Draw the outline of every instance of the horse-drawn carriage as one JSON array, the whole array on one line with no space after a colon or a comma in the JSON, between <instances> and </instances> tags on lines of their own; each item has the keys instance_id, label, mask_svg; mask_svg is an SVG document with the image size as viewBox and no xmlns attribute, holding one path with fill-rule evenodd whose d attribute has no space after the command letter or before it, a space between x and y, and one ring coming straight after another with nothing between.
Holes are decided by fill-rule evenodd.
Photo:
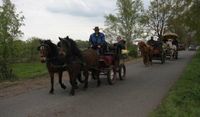
<instances>
[{"instance_id":1,"label":"horse-drawn carriage","mask_svg":"<svg viewBox=\"0 0 200 117\"><path fill-rule=\"evenodd\" d=\"M169 32L171 33L165 33L163 36L163 45L166 55L166 57L172 59L170 60L174 59L178 59L178 41L175 39L179 36L177 34L173 33Z\"/></svg>"},{"instance_id":2,"label":"horse-drawn carriage","mask_svg":"<svg viewBox=\"0 0 200 117\"><path fill-rule=\"evenodd\" d=\"M160 60L162 64L165 63L166 55L165 51L164 50L162 45L163 45L161 41L155 41L154 45L151 47L153 47L153 51L152 60Z\"/></svg>"},{"instance_id":3,"label":"horse-drawn carriage","mask_svg":"<svg viewBox=\"0 0 200 117\"><path fill-rule=\"evenodd\" d=\"M116 80L117 74L118 73L120 80L126 79L125 78L126 72L125 61L126 57L122 53L122 49L123 49L122 45L116 44L112 45L110 46L112 47L109 47L108 51L100 55L99 58L97 68L98 74L99 72L98 77L100 77L102 75L106 75L107 77L108 82L111 86Z\"/></svg>"},{"instance_id":4,"label":"horse-drawn carriage","mask_svg":"<svg viewBox=\"0 0 200 117\"><path fill-rule=\"evenodd\" d=\"M165 51L164 51L162 42L158 40L159 41L156 41L152 39L148 41L147 44L151 46L149 47L152 47L151 58L151 60L160 60L162 64L165 63Z\"/></svg>"},{"instance_id":5,"label":"horse-drawn carriage","mask_svg":"<svg viewBox=\"0 0 200 117\"><path fill-rule=\"evenodd\" d=\"M76 90L78 86L77 83L77 79L80 83L84 83L85 90L88 86L88 81L89 73L91 72L93 76L96 76L97 80L97 86L100 86L100 75L106 75L108 80L108 84L113 84L115 82L116 78L116 74L118 73L121 80L125 78L126 70L125 64L124 63L125 59L121 53L122 47L122 45L116 44L113 48L106 52L100 55L98 55L96 51L94 49L90 48L87 49L83 51L79 50L79 49L74 41L68 37L65 38L60 38L59 37L60 41L57 45L53 44L50 40L44 40L40 42L40 47L39 45L38 49L40 53L40 58L42 63L46 63L48 71L50 75L51 79L51 88L49 92L52 93L54 92L54 74L58 73L59 77L59 81L61 88L65 89L66 87L62 82L62 75L64 71L68 71L69 77L69 81L72 87L71 86L70 94L73 95L75 94L75 88ZM82 72L85 78L86 79L82 79L81 76Z\"/></svg>"}]
</instances>

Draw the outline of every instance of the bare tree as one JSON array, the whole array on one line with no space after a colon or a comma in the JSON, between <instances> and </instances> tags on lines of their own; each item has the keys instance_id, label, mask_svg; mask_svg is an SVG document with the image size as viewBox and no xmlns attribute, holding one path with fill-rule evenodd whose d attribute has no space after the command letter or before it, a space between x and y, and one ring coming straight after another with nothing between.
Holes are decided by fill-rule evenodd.
<instances>
[{"instance_id":1,"label":"bare tree","mask_svg":"<svg viewBox=\"0 0 200 117\"><path fill-rule=\"evenodd\" d=\"M171 0L152 0L150 3L150 5L146 13L147 17L148 23L147 23L149 28L154 31L159 38L161 38L165 30L166 28L167 30L167 22L170 17L172 14L173 8L172 10L173 6L173 1Z\"/></svg>"}]
</instances>

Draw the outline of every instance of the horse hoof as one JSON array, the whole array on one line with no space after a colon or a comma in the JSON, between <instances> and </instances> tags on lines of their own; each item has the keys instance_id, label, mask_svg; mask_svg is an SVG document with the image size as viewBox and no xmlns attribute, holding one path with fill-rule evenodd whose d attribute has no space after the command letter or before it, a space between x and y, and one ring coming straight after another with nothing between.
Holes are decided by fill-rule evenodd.
<instances>
[{"instance_id":1,"label":"horse hoof","mask_svg":"<svg viewBox=\"0 0 200 117\"><path fill-rule=\"evenodd\" d=\"M73 96L75 95L75 92L70 92L70 95Z\"/></svg>"},{"instance_id":2,"label":"horse hoof","mask_svg":"<svg viewBox=\"0 0 200 117\"><path fill-rule=\"evenodd\" d=\"M98 82L97 87L100 87L101 84L99 83Z\"/></svg>"},{"instance_id":3,"label":"horse hoof","mask_svg":"<svg viewBox=\"0 0 200 117\"><path fill-rule=\"evenodd\" d=\"M79 88L76 84L74 87L74 89L78 89Z\"/></svg>"},{"instance_id":4,"label":"horse hoof","mask_svg":"<svg viewBox=\"0 0 200 117\"><path fill-rule=\"evenodd\" d=\"M61 85L61 88L66 89L66 86L65 85Z\"/></svg>"},{"instance_id":5,"label":"horse hoof","mask_svg":"<svg viewBox=\"0 0 200 117\"><path fill-rule=\"evenodd\" d=\"M86 84L83 88L83 90L87 90L88 86Z\"/></svg>"},{"instance_id":6,"label":"horse hoof","mask_svg":"<svg viewBox=\"0 0 200 117\"><path fill-rule=\"evenodd\" d=\"M54 92L55 91L51 90L50 89L49 94L54 94Z\"/></svg>"}]
</instances>

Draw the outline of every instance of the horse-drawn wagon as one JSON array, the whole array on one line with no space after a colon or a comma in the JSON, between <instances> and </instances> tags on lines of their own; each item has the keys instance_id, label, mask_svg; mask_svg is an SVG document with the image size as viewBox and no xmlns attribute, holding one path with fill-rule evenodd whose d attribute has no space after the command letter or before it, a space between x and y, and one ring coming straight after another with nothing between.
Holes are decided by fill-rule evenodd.
<instances>
[{"instance_id":1,"label":"horse-drawn wagon","mask_svg":"<svg viewBox=\"0 0 200 117\"><path fill-rule=\"evenodd\" d=\"M99 57L97 68L98 74L99 72L98 77L100 77L102 75L106 75L107 77L108 83L111 85L115 82L117 77L117 72L121 81L122 80L125 79L126 72L125 61L126 57L122 54L122 45L114 44L116 45L114 45L109 49L108 50L108 51L101 55Z\"/></svg>"},{"instance_id":2,"label":"horse-drawn wagon","mask_svg":"<svg viewBox=\"0 0 200 117\"><path fill-rule=\"evenodd\" d=\"M151 47L153 47L153 51L152 60L160 60L162 64L165 63L165 56L166 58L165 54L166 55L165 51L164 51L162 46L162 42L158 41L155 41L155 44Z\"/></svg>"},{"instance_id":3,"label":"horse-drawn wagon","mask_svg":"<svg viewBox=\"0 0 200 117\"><path fill-rule=\"evenodd\" d=\"M166 55L165 51L164 50L162 44L163 46L162 42L159 41L155 41L155 44L153 46L153 53L152 60L160 60L162 64L165 63Z\"/></svg>"},{"instance_id":4,"label":"horse-drawn wagon","mask_svg":"<svg viewBox=\"0 0 200 117\"><path fill-rule=\"evenodd\" d=\"M156 41L152 39L150 40L146 43L152 47L152 55L151 59L154 60L160 60L162 64L165 63L165 56L166 58L165 54L166 54L163 48L163 46L162 42L158 40L159 41Z\"/></svg>"},{"instance_id":5,"label":"horse-drawn wagon","mask_svg":"<svg viewBox=\"0 0 200 117\"><path fill-rule=\"evenodd\" d=\"M172 59L170 60L174 59L178 59L178 41L176 40L178 36L178 35L174 33L168 32L169 33L165 33L163 36L163 45L166 55L166 57Z\"/></svg>"}]
</instances>

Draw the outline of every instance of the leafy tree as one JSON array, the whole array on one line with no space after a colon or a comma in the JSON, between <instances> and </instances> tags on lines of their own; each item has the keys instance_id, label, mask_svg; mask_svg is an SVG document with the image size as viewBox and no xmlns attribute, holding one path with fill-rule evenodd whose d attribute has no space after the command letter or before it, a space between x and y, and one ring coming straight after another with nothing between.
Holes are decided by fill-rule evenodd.
<instances>
[{"instance_id":1,"label":"leafy tree","mask_svg":"<svg viewBox=\"0 0 200 117\"><path fill-rule=\"evenodd\" d=\"M89 47L89 42L88 41L76 40L76 42L78 46L81 50L83 50Z\"/></svg>"},{"instance_id":2,"label":"leafy tree","mask_svg":"<svg viewBox=\"0 0 200 117\"><path fill-rule=\"evenodd\" d=\"M185 8L185 12L183 13L181 18L183 18L185 23L189 28L190 33L192 37L193 38L197 41L200 42L200 32L199 34L200 30L200 11L199 13L200 9L200 1L198 0L187 0L185 4L186 4Z\"/></svg>"},{"instance_id":3,"label":"leafy tree","mask_svg":"<svg viewBox=\"0 0 200 117\"><path fill-rule=\"evenodd\" d=\"M198 37L200 36L200 34L196 32L198 32L200 31L199 26L200 28L200 19L199 21L200 15L200 11L199 13L200 7L200 1L198 0L186 0L182 1L174 0L152 0L150 4L150 6L146 13L146 18L148 21L148 23L147 23L150 28L150 30L154 30L158 36L158 37L162 37L162 35L165 31L169 31L177 33L179 36L179 40L182 42L187 42L191 40L191 38L197 38L196 40L200 40ZM189 40L186 39L189 37Z\"/></svg>"},{"instance_id":4,"label":"leafy tree","mask_svg":"<svg viewBox=\"0 0 200 117\"><path fill-rule=\"evenodd\" d=\"M142 12L143 12L143 5L141 1L142 0L117 0L117 14L110 14L106 16L105 17L106 20L105 23L107 27L105 30L106 35L110 38L113 39L117 36L115 35L121 35L127 42L128 47L131 43L132 38L137 31L137 30L140 25L139 25Z\"/></svg>"},{"instance_id":5,"label":"leafy tree","mask_svg":"<svg viewBox=\"0 0 200 117\"><path fill-rule=\"evenodd\" d=\"M108 42L112 43L116 37L119 33L118 26L118 18L114 15L110 14L106 16L105 15L106 21L105 22L107 26L107 27L104 31L105 34L107 38Z\"/></svg>"},{"instance_id":6,"label":"leafy tree","mask_svg":"<svg viewBox=\"0 0 200 117\"><path fill-rule=\"evenodd\" d=\"M200 13L198 12L200 9L200 1L198 0L190 0L180 1L172 0L173 4L171 15L168 20L167 24L168 26L168 30L175 32L179 35L179 40L188 44L193 41L193 42L196 40L200 42L200 40L198 37L200 36L198 32L200 31L199 26L200 26L200 22L199 17L200 19Z\"/></svg>"},{"instance_id":7,"label":"leafy tree","mask_svg":"<svg viewBox=\"0 0 200 117\"><path fill-rule=\"evenodd\" d=\"M172 1L171 5L172 4L171 10L170 14L171 12L170 16L167 21L167 29L168 31L177 33L179 37L178 38L179 42L184 43L186 43L186 39L188 30L188 28L185 24L183 19L179 17L182 15L182 14L185 8L185 1L181 1L173 0Z\"/></svg>"},{"instance_id":8,"label":"leafy tree","mask_svg":"<svg viewBox=\"0 0 200 117\"><path fill-rule=\"evenodd\" d=\"M7 60L8 57L12 56L14 48L13 47L13 40L17 37L21 35L22 33L20 29L20 28L23 24L23 21L24 17L17 13L16 12L15 5L10 2L12 1L8 0L3 0L3 6L0 6L0 45L1 45L3 49L2 50L2 58L5 60Z\"/></svg>"},{"instance_id":9,"label":"leafy tree","mask_svg":"<svg viewBox=\"0 0 200 117\"><path fill-rule=\"evenodd\" d=\"M35 37L31 37L33 38L29 38L26 42L25 45L26 43L26 51L23 51L27 54L25 54L28 61L33 61L38 59L39 57L38 58L38 53L37 48L40 44L39 40L40 40L42 39Z\"/></svg>"},{"instance_id":10,"label":"leafy tree","mask_svg":"<svg viewBox=\"0 0 200 117\"><path fill-rule=\"evenodd\" d=\"M1 66L0 69L0 78L1 80L3 76L5 80L6 79L11 78L12 74L12 70L9 68L7 64L9 56L10 57L12 57L14 49L13 46L14 39L22 34L21 30L19 28L23 25L22 21L23 22L24 17L17 13L16 12L15 5L10 2L12 1L8 0L3 0L3 4L4 5L0 6L0 45L2 48L0 54L1 52L0 61Z\"/></svg>"},{"instance_id":11,"label":"leafy tree","mask_svg":"<svg viewBox=\"0 0 200 117\"><path fill-rule=\"evenodd\" d=\"M24 58L25 57L25 53L24 52L26 49L26 43L24 41L20 40L14 40L13 43L13 48L15 48L13 52L12 58L8 59L11 60L13 61L11 62L15 62L13 63L18 62L18 60ZM21 62L20 60L19 62Z\"/></svg>"}]
</instances>

